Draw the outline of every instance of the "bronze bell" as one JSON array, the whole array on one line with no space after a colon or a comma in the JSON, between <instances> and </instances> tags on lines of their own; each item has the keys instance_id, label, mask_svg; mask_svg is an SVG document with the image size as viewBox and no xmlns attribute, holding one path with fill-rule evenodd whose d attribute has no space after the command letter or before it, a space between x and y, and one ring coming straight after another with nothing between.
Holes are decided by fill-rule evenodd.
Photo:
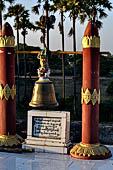
<instances>
[{"instance_id":1,"label":"bronze bell","mask_svg":"<svg viewBox=\"0 0 113 170\"><path fill-rule=\"evenodd\" d=\"M48 108L52 108L58 106L58 104L56 98L54 89L53 82L51 81L47 78L43 78L39 79L38 81L36 81L34 86L32 98L30 104L29 102L29 106L33 107Z\"/></svg>"},{"instance_id":2,"label":"bronze bell","mask_svg":"<svg viewBox=\"0 0 113 170\"><path fill-rule=\"evenodd\" d=\"M39 80L35 82L34 88L33 91L32 99L30 103L29 102L29 106L34 107L39 107L44 109L46 108L50 108L58 106L57 100L56 100L54 88L52 80L51 82L48 77L49 77L50 71L48 64L47 49L44 49L43 51L42 49L37 58L40 59L40 63L41 67L38 70L38 74Z\"/></svg>"}]
</instances>

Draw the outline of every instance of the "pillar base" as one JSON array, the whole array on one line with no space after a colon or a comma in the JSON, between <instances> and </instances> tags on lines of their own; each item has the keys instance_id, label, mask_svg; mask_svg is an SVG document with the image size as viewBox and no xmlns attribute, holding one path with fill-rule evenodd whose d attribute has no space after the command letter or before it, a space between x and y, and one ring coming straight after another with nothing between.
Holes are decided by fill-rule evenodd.
<instances>
[{"instance_id":1,"label":"pillar base","mask_svg":"<svg viewBox=\"0 0 113 170\"><path fill-rule=\"evenodd\" d=\"M108 158L112 156L111 151L105 146L98 144L87 144L79 143L81 144L77 144L71 149L70 154L71 156L79 159L84 159L95 160L104 159Z\"/></svg>"},{"instance_id":2,"label":"pillar base","mask_svg":"<svg viewBox=\"0 0 113 170\"><path fill-rule=\"evenodd\" d=\"M9 135L0 135L0 148L4 148L2 147L7 148L14 148L21 147L23 140L19 135L13 135L15 136L11 135L7 136Z\"/></svg>"}]
</instances>

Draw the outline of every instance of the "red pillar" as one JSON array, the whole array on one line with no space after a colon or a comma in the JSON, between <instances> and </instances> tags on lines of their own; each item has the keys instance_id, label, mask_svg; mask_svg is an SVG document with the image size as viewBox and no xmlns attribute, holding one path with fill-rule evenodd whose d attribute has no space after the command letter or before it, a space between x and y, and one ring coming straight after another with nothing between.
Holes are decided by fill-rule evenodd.
<instances>
[{"instance_id":1,"label":"red pillar","mask_svg":"<svg viewBox=\"0 0 113 170\"><path fill-rule=\"evenodd\" d=\"M82 143L86 143L93 144L98 143L98 134L99 116L99 100L100 95L99 84L99 76L100 58L99 54L100 48L100 40L97 28L94 23L93 25L90 20L87 26L84 34L83 43L83 75L82 92L81 96L85 95L84 96L82 100ZM94 88L97 93L97 97L96 95L93 99L88 99L94 92ZM88 39L90 42L88 43L91 43L92 40L89 37L95 38L95 42L96 40L97 42L91 44L87 44ZM87 89L87 94L86 92Z\"/></svg>"},{"instance_id":2,"label":"red pillar","mask_svg":"<svg viewBox=\"0 0 113 170\"><path fill-rule=\"evenodd\" d=\"M99 144L98 137L99 116L100 93L99 84L99 77L100 57L99 53L100 49L100 38L98 34L98 30L95 23L93 21L89 21L85 31L82 43L83 47L83 76L82 91L81 95L82 109L82 141L81 143L74 146L70 152L71 156L78 158L85 159L103 159L107 158L111 156L111 153L108 148Z\"/></svg>"},{"instance_id":3,"label":"red pillar","mask_svg":"<svg viewBox=\"0 0 113 170\"><path fill-rule=\"evenodd\" d=\"M15 72L14 53L14 42L15 37L14 37L12 28L11 27L8 23L5 23L0 34L0 146L9 147L15 146L20 144L20 141L16 135L16 93L15 76Z\"/></svg>"}]
</instances>

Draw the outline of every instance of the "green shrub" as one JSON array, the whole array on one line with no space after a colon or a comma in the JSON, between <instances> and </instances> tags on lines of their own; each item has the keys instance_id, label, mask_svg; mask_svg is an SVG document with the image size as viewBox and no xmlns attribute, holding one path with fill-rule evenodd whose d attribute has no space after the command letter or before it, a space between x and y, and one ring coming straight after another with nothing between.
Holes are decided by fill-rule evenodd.
<instances>
[{"instance_id":1,"label":"green shrub","mask_svg":"<svg viewBox=\"0 0 113 170\"><path fill-rule=\"evenodd\" d=\"M109 84L107 88L107 92L109 95L113 95L113 79Z\"/></svg>"},{"instance_id":2,"label":"green shrub","mask_svg":"<svg viewBox=\"0 0 113 170\"><path fill-rule=\"evenodd\" d=\"M100 103L100 112L99 116L100 122L113 122L113 100L109 101L106 101L102 103Z\"/></svg>"},{"instance_id":3,"label":"green shrub","mask_svg":"<svg viewBox=\"0 0 113 170\"><path fill-rule=\"evenodd\" d=\"M82 107L80 101L79 103L77 98L76 101L76 112L75 114L74 103L74 98L75 97L71 96L66 97L65 102L64 101L61 97L58 97L58 95L56 95L58 103L59 103L59 105L56 109L56 110L61 111L69 111L70 113L70 119L73 120L81 120L82 115L81 112L82 112L81 109Z\"/></svg>"}]
</instances>

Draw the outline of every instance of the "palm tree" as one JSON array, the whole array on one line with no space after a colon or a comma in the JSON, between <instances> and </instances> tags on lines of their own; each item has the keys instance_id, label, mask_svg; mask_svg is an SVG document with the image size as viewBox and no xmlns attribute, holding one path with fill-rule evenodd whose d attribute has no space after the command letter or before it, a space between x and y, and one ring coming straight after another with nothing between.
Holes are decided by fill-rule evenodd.
<instances>
[{"instance_id":1,"label":"palm tree","mask_svg":"<svg viewBox=\"0 0 113 170\"><path fill-rule=\"evenodd\" d=\"M59 26L59 30L62 37L62 51L64 51L64 12L66 12L66 8L65 7L66 1L62 0L53 0L53 3L52 8L54 11L55 12L58 10L60 10L60 14L61 20L58 25ZM64 101L65 104L65 55L62 54L62 76L63 80L62 85L62 97Z\"/></svg>"},{"instance_id":2,"label":"palm tree","mask_svg":"<svg viewBox=\"0 0 113 170\"><path fill-rule=\"evenodd\" d=\"M40 20L35 22L36 25L34 27L34 31L41 30L42 36L40 38L40 42L45 46L43 47L48 49L48 46L46 44L45 39L47 31L47 27L46 16L42 15L40 18ZM53 29L54 29L54 24L56 19L54 15L51 15L49 18L48 30Z\"/></svg>"},{"instance_id":3,"label":"palm tree","mask_svg":"<svg viewBox=\"0 0 113 170\"><path fill-rule=\"evenodd\" d=\"M81 23L84 23L85 19L88 19L86 18L90 19L96 23L98 28L101 28L102 27L102 23L101 19L106 18L107 16L107 14L105 10L108 9L110 11L112 8L112 3L108 0L100 0L102 1L96 0L95 1L89 0L84 0L83 3L84 9L83 7L83 12L80 16L80 19Z\"/></svg>"},{"instance_id":4,"label":"palm tree","mask_svg":"<svg viewBox=\"0 0 113 170\"><path fill-rule=\"evenodd\" d=\"M15 25L15 27L17 31L17 52L19 49L19 20L24 10L24 8L21 4L17 4L13 6L11 6L8 8L8 12L4 15L4 19L7 19L9 17L14 17ZM19 73L20 75L19 71L20 73L19 68L19 56L17 53L17 68L18 82L17 88L18 94L18 103L19 101Z\"/></svg>"},{"instance_id":5,"label":"palm tree","mask_svg":"<svg viewBox=\"0 0 113 170\"><path fill-rule=\"evenodd\" d=\"M5 21L8 17L15 17L14 22L15 20L15 28L17 31L17 50L19 50L19 19L21 16L24 10L24 8L21 4L17 4L13 6L10 6L8 9L8 11L4 16Z\"/></svg>"},{"instance_id":6,"label":"palm tree","mask_svg":"<svg viewBox=\"0 0 113 170\"><path fill-rule=\"evenodd\" d=\"M49 12L50 9L50 4L48 3L48 0L37 0L37 5L36 5L32 8L32 10L34 13L39 15L39 9L40 9L41 5L42 2L44 2L43 8L44 8L45 12L46 13L45 16L43 15L42 18L40 18L40 21L41 21L41 20L43 18L46 21L44 22L43 26L45 28L41 29L42 34L43 33L43 35L41 39L44 39L45 42L45 34L47 34L47 43L46 43L46 48L49 50L49 31L51 27L50 25L51 23L50 23L50 19L52 19L52 17L51 16L49 17L48 11ZM40 22L40 24L39 24L39 22L36 22L37 25L41 25L42 26L41 22ZM55 20L51 22L53 22L52 25L53 25L54 22L55 22ZM51 0L50 0L51 1ZM51 17L51 18L50 18ZM46 31L45 30L46 30Z\"/></svg>"},{"instance_id":7,"label":"palm tree","mask_svg":"<svg viewBox=\"0 0 113 170\"><path fill-rule=\"evenodd\" d=\"M27 29L31 29L30 30L34 28L34 25L30 22L29 15L30 17L29 10L24 10L24 12L23 10L19 19L19 24L18 22L19 29L22 29L21 33L23 37L23 50L25 50L25 46L26 42L25 44L26 40L26 36L28 33ZM16 24L14 26L16 29Z\"/></svg>"},{"instance_id":8,"label":"palm tree","mask_svg":"<svg viewBox=\"0 0 113 170\"><path fill-rule=\"evenodd\" d=\"M11 4L16 0L0 0L0 31L2 28L2 11L4 11L6 6L5 7L5 2L9 2Z\"/></svg>"},{"instance_id":9,"label":"palm tree","mask_svg":"<svg viewBox=\"0 0 113 170\"><path fill-rule=\"evenodd\" d=\"M21 16L20 16L18 25L19 29L22 29L21 33L23 37L23 50L25 50L26 40L26 36L28 33L27 29L31 29L30 30L34 27L32 23L31 23L29 18L30 14L29 16L29 10L24 10L21 14ZM25 85L24 98L25 100L27 96L26 95L27 88L26 87L26 54L24 54L24 69L25 83ZM14 26L16 29L16 24Z\"/></svg>"},{"instance_id":10,"label":"palm tree","mask_svg":"<svg viewBox=\"0 0 113 170\"><path fill-rule=\"evenodd\" d=\"M75 28L76 21L79 16L83 11L83 1L78 0L72 1L73 0L68 0L66 6L66 11L69 11L70 12L69 16L71 20L72 18L72 26L68 34L69 37L73 36L73 51L76 51L76 26ZM74 109L75 117L77 117L76 102L76 54L74 54L74 75L73 79L74 87Z\"/></svg>"}]
</instances>

